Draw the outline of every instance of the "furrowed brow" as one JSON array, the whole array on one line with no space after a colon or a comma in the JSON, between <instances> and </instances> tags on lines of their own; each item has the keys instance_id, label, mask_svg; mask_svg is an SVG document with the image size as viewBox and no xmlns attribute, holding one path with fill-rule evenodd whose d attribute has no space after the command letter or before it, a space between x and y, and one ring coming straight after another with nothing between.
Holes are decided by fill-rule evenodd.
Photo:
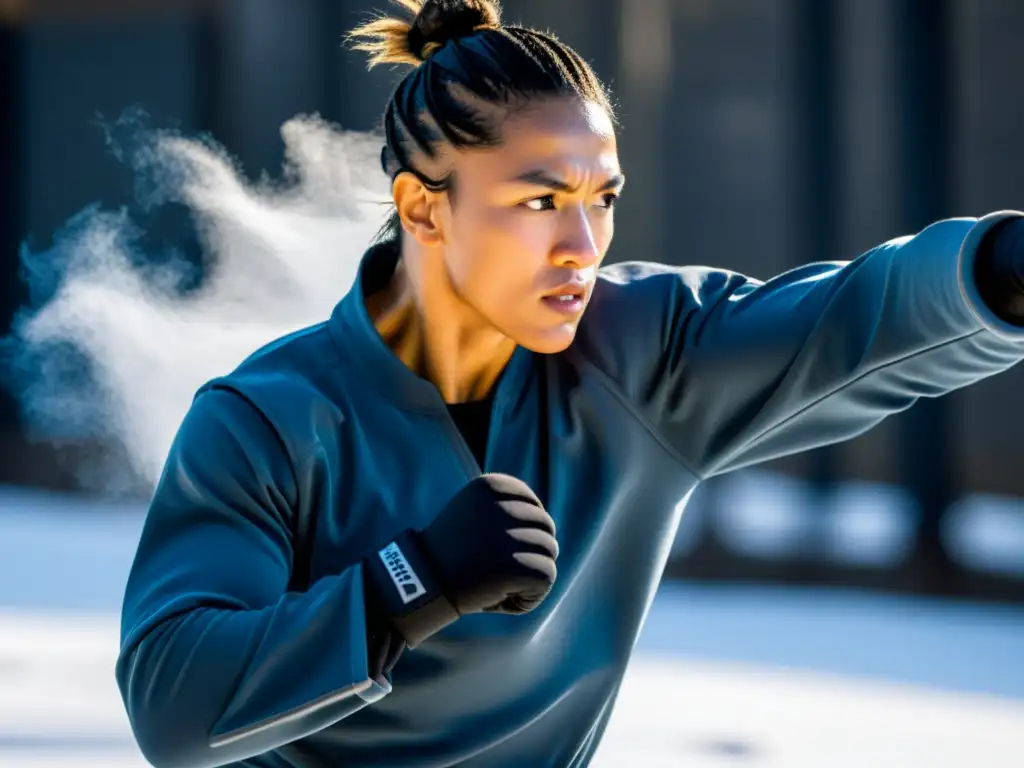
<instances>
[{"instance_id":1,"label":"furrowed brow","mask_svg":"<svg viewBox=\"0 0 1024 768\"><path fill-rule=\"evenodd\" d=\"M512 181L516 183L521 183L544 187L555 191L570 192L575 188L566 182L543 170L532 170L515 177ZM603 192L621 187L625 181L624 175L617 174L607 180L598 191Z\"/></svg>"}]
</instances>

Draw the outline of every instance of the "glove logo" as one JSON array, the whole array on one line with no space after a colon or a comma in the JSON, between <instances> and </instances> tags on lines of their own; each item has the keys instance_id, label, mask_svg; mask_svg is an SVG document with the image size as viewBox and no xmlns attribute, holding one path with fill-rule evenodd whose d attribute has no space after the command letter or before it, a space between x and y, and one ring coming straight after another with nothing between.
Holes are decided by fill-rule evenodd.
<instances>
[{"instance_id":1,"label":"glove logo","mask_svg":"<svg viewBox=\"0 0 1024 768\"><path fill-rule=\"evenodd\" d=\"M404 603L409 603L427 593L421 581L396 543L391 543L379 552L379 556L384 564L387 571Z\"/></svg>"}]
</instances>

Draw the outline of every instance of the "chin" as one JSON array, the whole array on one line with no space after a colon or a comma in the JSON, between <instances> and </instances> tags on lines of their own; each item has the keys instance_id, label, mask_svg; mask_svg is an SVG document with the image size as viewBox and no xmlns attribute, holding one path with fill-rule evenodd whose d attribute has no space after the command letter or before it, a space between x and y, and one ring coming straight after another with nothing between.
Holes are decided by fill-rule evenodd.
<instances>
[{"instance_id":1,"label":"chin","mask_svg":"<svg viewBox=\"0 0 1024 768\"><path fill-rule=\"evenodd\" d=\"M558 327L523 335L515 340L517 344L535 353L550 355L563 352L571 346L576 337L578 323L566 323Z\"/></svg>"}]
</instances>

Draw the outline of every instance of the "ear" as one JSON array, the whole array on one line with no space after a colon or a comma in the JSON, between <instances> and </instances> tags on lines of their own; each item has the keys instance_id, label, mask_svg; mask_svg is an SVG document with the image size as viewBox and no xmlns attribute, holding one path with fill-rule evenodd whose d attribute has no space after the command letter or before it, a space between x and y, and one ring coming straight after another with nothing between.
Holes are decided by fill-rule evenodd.
<instances>
[{"instance_id":1,"label":"ear","mask_svg":"<svg viewBox=\"0 0 1024 768\"><path fill-rule=\"evenodd\" d=\"M443 243L443 234L440 227L439 204L440 193L432 192L412 173L399 173L393 181L392 192L397 211L404 231L414 238L423 247L435 247Z\"/></svg>"}]
</instances>

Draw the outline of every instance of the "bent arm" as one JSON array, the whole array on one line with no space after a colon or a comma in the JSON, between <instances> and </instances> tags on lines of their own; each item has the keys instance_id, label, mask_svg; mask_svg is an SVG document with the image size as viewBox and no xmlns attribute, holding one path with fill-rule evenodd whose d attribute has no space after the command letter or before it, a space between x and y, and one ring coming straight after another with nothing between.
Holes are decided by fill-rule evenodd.
<instances>
[{"instance_id":1,"label":"bent arm","mask_svg":"<svg viewBox=\"0 0 1024 768\"><path fill-rule=\"evenodd\" d=\"M651 284L630 301L629 313L644 312L643 304L660 306L656 321L632 322L629 340L636 352L622 354L623 364L616 366L653 430L698 476L705 477L858 436L889 415L909 408L918 398L939 396L1005 370L1024 358L1024 329L999 318L980 298L974 276L974 260L983 235L998 222L1020 214L1004 213L982 218L939 221L916 235L881 245L849 263L824 263L805 266L762 283L731 272L701 268L672 269L640 280ZM633 266L617 278L636 281L627 271L647 268Z\"/></svg>"},{"instance_id":2,"label":"bent arm","mask_svg":"<svg viewBox=\"0 0 1024 768\"><path fill-rule=\"evenodd\" d=\"M215 389L198 396L176 437L148 514L127 587L122 610L122 645L115 672L133 731L144 755L153 765L197 768L229 764L276 748L326 727L389 692L386 681L373 681L368 674L362 574L358 565L315 583L307 593L288 592L293 555L291 530L298 489L292 467L276 434L252 405L233 393Z\"/></svg>"}]
</instances>

